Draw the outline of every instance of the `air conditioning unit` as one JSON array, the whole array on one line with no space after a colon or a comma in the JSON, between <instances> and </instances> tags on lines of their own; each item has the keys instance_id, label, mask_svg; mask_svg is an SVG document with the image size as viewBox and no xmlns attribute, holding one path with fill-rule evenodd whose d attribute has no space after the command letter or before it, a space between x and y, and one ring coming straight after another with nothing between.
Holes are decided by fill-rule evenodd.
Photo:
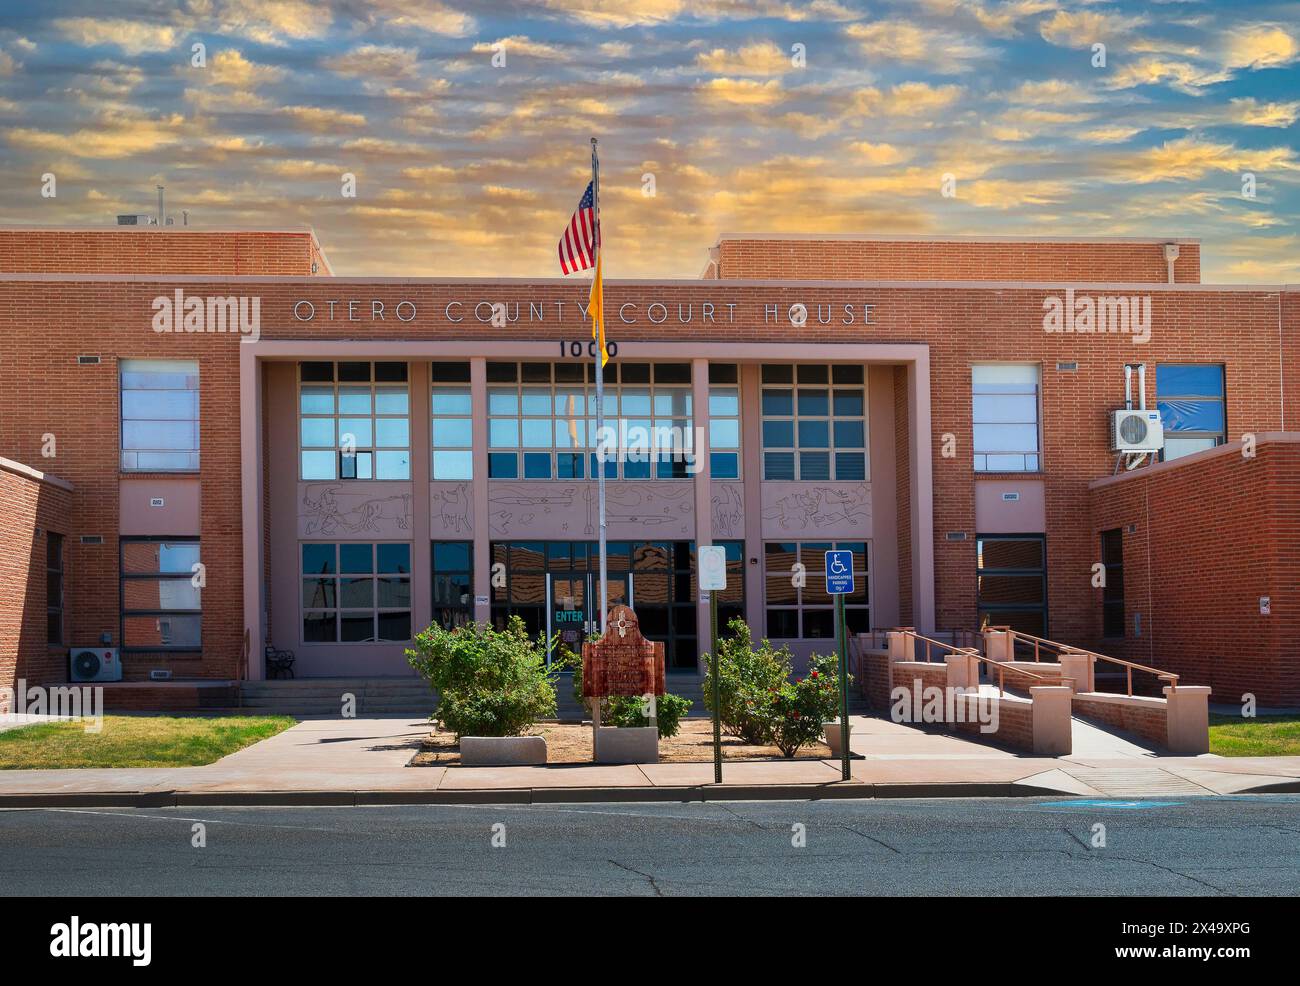
<instances>
[{"instance_id":1,"label":"air conditioning unit","mask_svg":"<svg viewBox=\"0 0 1300 986\"><path fill-rule=\"evenodd\" d=\"M73 647L70 656L71 680L75 682L95 682L118 681L122 680L122 670L117 648L93 647Z\"/></svg>"},{"instance_id":2,"label":"air conditioning unit","mask_svg":"<svg viewBox=\"0 0 1300 986\"><path fill-rule=\"evenodd\" d=\"M1117 452L1151 452L1161 450L1164 444L1163 428L1159 411L1154 409L1140 410L1125 409L1112 412L1111 426L1111 450Z\"/></svg>"}]
</instances>

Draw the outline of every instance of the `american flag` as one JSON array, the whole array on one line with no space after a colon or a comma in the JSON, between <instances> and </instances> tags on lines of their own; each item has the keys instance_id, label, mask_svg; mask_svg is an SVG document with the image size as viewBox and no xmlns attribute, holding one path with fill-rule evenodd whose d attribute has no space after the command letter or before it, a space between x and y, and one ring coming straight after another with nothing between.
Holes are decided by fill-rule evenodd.
<instances>
[{"instance_id":1,"label":"american flag","mask_svg":"<svg viewBox=\"0 0 1300 986\"><path fill-rule=\"evenodd\" d=\"M589 183L577 209L572 216L558 244L558 254L561 270L564 275L594 267L596 263L596 247L599 241L599 233L594 212L594 202L593 185Z\"/></svg>"}]
</instances>

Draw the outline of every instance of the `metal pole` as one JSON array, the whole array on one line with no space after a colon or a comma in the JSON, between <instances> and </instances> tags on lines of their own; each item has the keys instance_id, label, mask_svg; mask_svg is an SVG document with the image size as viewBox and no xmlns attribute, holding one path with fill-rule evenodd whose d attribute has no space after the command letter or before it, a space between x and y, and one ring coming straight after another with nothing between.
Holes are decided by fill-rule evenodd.
<instances>
[{"instance_id":1,"label":"metal pole","mask_svg":"<svg viewBox=\"0 0 1300 986\"><path fill-rule=\"evenodd\" d=\"M602 636L607 630L608 598L607 541L605 475L604 453L597 455L598 487L598 527L600 627ZM604 431L603 378L602 351L597 337L595 349L596 397L597 408L596 415L597 441L600 441ZM596 221L596 252L598 267L601 250L601 238L599 200L599 183L597 149L597 138L591 138L592 160L593 213Z\"/></svg>"},{"instance_id":2,"label":"metal pole","mask_svg":"<svg viewBox=\"0 0 1300 986\"><path fill-rule=\"evenodd\" d=\"M712 694L714 745L714 771L715 783L722 784L722 777L721 725L720 718L719 675L717 602L717 590L710 590L711 660Z\"/></svg>"},{"instance_id":3,"label":"metal pole","mask_svg":"<svg viewBox=\"0 0 1300 986\"><path fill-rule=\"evenodd\" d=\"M847 634L845 624L844 598L842 593L836 595L836 616L839 652L841 703L840 715L841 721L841 741L842 779L847 782L851 779L849 743L850 739L850 728L848 714L848 685Z\"/></svg>"}]
</instances>

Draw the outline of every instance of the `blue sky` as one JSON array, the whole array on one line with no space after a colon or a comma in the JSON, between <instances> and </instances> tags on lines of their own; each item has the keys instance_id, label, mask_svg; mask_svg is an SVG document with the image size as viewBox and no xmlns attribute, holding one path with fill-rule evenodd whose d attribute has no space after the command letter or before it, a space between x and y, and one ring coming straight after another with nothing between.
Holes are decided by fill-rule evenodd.
<instances>
[{"instance_id":1,"label":"blue sky","mask_svg":"<svg viewBox=\"0 0 1300 986\"><path fill-rule=\"evenodd\" d=\"M215 0L11 3L0 13L0 148L8 179L0 188L0 219L10 222L95 223L154 207L154 185L167 184L170 205L204 224L315 225L338 274L554 276L555 242L587 179L589 136L600 137L607 276L697 276L719 231L1200 236L1206 281L1300 282L1300 150L1300 5L1293 3L1110 3L1073 0L918 0L901 4L841 0L545 0L444 5L424 0ZM340 195L344 173L356 175L356 198ZM40 196L45 173L56 175L57 196ZM205 65L192 66L194 44L205 46ZM1241 194L1246 174L1254 175L1255 197ZM943 176L953 176L955 195L942 195Z\"/></svg>"}]
</instances>

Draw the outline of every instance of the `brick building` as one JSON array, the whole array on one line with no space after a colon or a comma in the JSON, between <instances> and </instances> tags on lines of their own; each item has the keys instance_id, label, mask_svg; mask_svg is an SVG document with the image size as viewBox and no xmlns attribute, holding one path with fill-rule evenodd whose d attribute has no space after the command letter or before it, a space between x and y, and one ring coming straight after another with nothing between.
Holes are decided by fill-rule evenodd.
<instances>
[{"instance_id":1,"label":"brick building","mask_svg":"<svg viewBox=\"0 0 1300 986\"><path fill-rule=\"evenodd\" d=\"M639 452L608 463L611 596L634 605L647 635L666 641L671 673L694 674L708 622L693 581L695 545L725 544L732 572L721 610L804 655L833 648L833 612L818 576L826 547L852 547L862 570L845 618L852 632L903 625L936 632L1001 625L1177 671L1190 683L1255 692L1262 705L1300 704L1297 445L1284 398L1300 394L1300 287L1200 284L1198 243L1184 240L722 236L699 280L607 281L608 334L616 354L606 372L608 417L631 433L703 435L689 456ZM169 670L177 681L262 677L264 644L294 650L299 676L409 675L402 651L411 634L430 622L522 618L535 630L563 631L595 619L594 383L583 279L355 278L334 275L312 231L140 227L69 229L0 229L0 453L7 514L0 560L0 676L66 676L68 645L113 644L129 681ZM1143 456L1112 451L1111 413L1125 406L1127 377L1131 401L1162 412L1164 448ZM1123 318L1119 331L1095 331L1097 320Z\"/></svg>"}]
</instances>

